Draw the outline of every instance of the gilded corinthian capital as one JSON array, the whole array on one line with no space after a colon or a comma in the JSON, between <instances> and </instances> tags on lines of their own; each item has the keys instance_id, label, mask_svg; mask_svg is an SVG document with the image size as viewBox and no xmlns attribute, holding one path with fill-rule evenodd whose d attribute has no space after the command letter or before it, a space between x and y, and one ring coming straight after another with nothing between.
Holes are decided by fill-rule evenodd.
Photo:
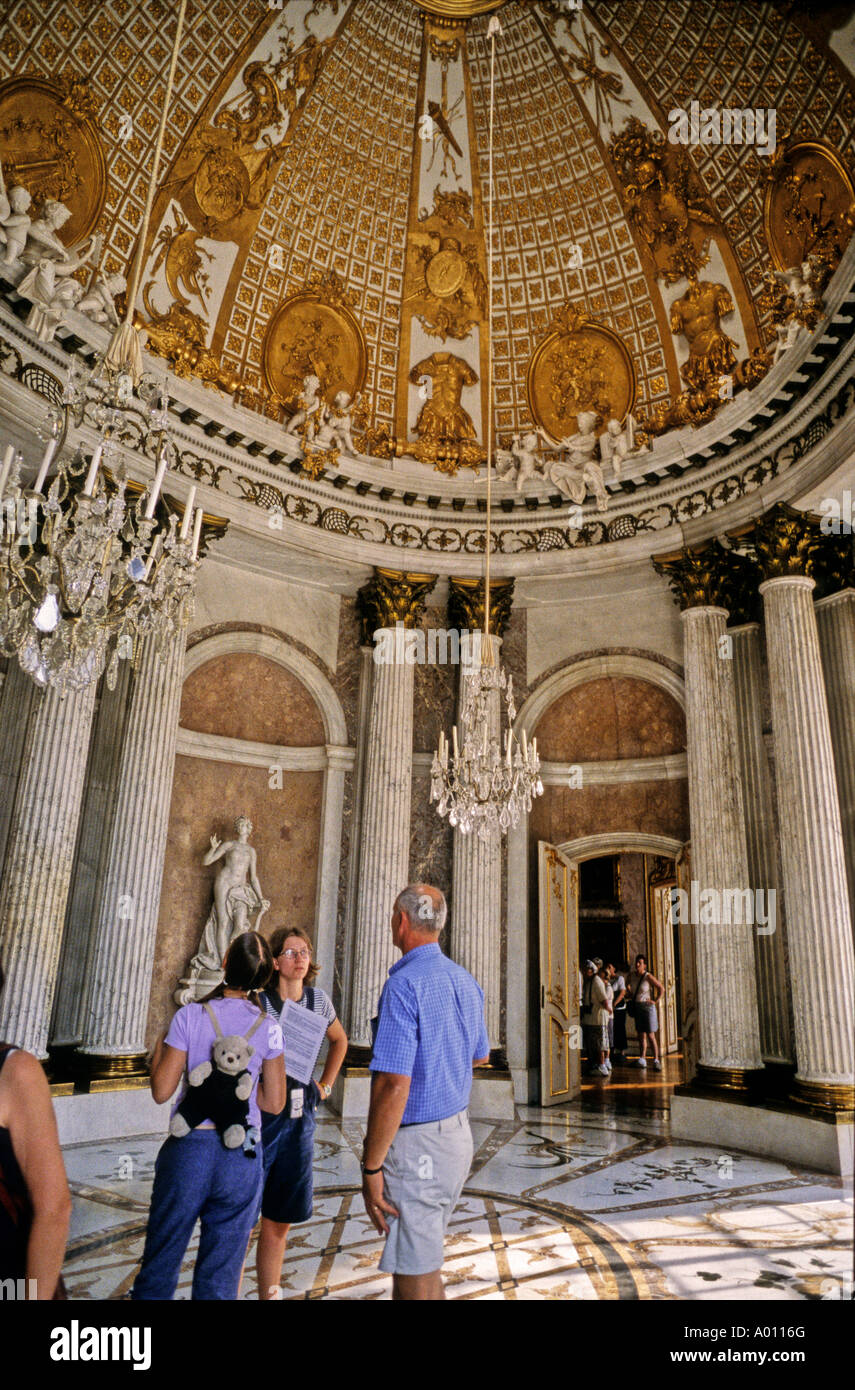
<instances>
[{"instance_id":1,"label":"gilded corinthian capital","mask_svg":"<svg viewBox=\"0 0 855 1390\"><path fill-rule=\"evenodd\" d=\"M734 533L743 542L747 541L756 557L764 580L793 575L813 575L814 562L821 540L819 519L809 513L800 511L784 503L778 503L747 526Z\"/></svg>"},{"instance_id":2,"label":"gilded corinthian capital","mask_svg":"<svg viewBox=\"0 0 855 1390\"><path fill-rule=\"evenodd\" d=\"M450 578L449 585L448 618L453 629L476 631L483 630L485 619L485 586L483 580ZM498 637L504 637L511 615L514 587L514 579L491 581L490 633Z\"/></svg>"},{"instance_id":3,"label":"gilded corinthian capital","mask_svg":"<svg viewBox=\"0 0 855 1390\"><path fill-rule=\"evenodd\" d=\"M417 625L423 613L426 598L436 584L436 577L422 574L402 573L375 567L374 576L358 591L357 608L361 622L363 643L370 646L373 642L375 630L393 627L399 622L411 629Z\"/></svg>"},{"instance_id":4,"label":"gilded corinthian capital","mask_svg":"<svg viewBox=\"0 0 855 1390\"><path fill-rule=\"evenodd\" d=\"M703 606L724 608L730 615L731 625L757 621L760 609L758 588L763 576L757 564L749 557L724 548L719 542L713 541L703 546L652 557L654 568L667 579L681 610Z\"/></svg>"}]
</instances>

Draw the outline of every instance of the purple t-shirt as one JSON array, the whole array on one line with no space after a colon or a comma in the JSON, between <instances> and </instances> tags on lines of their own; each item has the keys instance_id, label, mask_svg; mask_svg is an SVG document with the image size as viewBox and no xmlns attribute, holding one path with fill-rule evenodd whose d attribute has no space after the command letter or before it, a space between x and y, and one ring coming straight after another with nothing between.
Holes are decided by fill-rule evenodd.
<instances>
[{"instance_id":1,"label":"purple t-shirt","mask_svg":"<svg viewBox=\"0 0 855 1390\"><path fill-rule=\"evenodd\" d=\"M165 1041L167 1045L187 1053L186 1072L210 1059L216 1034L204 1007L197 1002L181 1007L172 1020ZM282 1030L275 1021L265 1014L263 1021L248 1042L254 1050L247 1067L253 1078L253 1087L249 1100L249 1123L260 1127L260 1114L257 1102L257 1084L263 1061L283 1054ZM247 1000L232 998L221 998L209 1002L223 1035L246 1035L259 1016L259 1010ZM171 1114L175 1113L187 1090L186 1083L174 1104ZM203 1122L203 1127L212 1128L211 1122Z\"/></svg>"}]
</instances>

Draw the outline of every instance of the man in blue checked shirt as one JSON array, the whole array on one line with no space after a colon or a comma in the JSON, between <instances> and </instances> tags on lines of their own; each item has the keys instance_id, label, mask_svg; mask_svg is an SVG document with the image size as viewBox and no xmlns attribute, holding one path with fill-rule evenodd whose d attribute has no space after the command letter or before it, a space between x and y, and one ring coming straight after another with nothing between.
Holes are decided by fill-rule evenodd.
<instances>
[{"instance_id":1,"label":"man in blue checked shirt","mask_svg":"<svg viewBox=\"0 0 855 1390\"><path fill-rule=\"evenodd\" d=\"M474 1066L488 1062L489 1044L485 1026L483 990L469 973L442 954L437 939L448 915L444 894L435 887L420 884L407 887L396 899L391 920L392 940L403 957L392 966L381 995L371 1066L374 1075L363 1157L363 1195L369 1217L386 1242L379 1268L393 1274L393 1300L444 1300L441 1272L445 1231L470 1169L474 1148L467 1114Z\"/></svg>"}]
</instances>

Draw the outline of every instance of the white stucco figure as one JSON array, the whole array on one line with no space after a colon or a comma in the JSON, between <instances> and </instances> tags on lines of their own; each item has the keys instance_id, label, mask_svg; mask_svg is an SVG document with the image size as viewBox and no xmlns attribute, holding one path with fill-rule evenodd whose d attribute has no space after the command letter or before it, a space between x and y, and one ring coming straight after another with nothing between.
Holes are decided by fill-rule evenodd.
<instances>
[{"instance_id":1,"label":"white stucco figure","mask_svg":"<svg viewBox=\"0 0 855 1390\"><path fill-rule=\"evenodd\" d=\"M99 271L91 288L76 305L77 310L97 323L118 327L119 320L114 301L115 297L126 289L126 279L121 273L107 275Z\"/></svg>"},{"instance_id":2,"label":"white stucco figure","mask_svg":"<svg viewBox=\"0 0 855 1390\"><path fill-rule=\"evenodd\" d=\"M83 294L83 287L71 277L89 261L96 246L96 240L90 237L71 250L64 246L56 234L72 214L64 204L49 199L44 203L41 217L30 223L25 247L21 259L29 269L18 285L18 293L33 303L26 325L34 329L40 342L48 342L52 340L68 309L75 306Z\"/></svg>"},{"instance_id":3,"label":"white stucco figure","mask_svg":"<svg viewBox=\"0 0 855 1390\"><path fill-rule=\"evenodd\" d=\"M515 483L516 492L521 493L526 482L533 478L541 476L543 471L542 464L537 454L539 430L521 435L513 435L510 451L496 449L496 476Z\"/></svg>"},{"instance_id":4,"label":"white stucco figure","mask_svg":"<svg viewBox=\"0 0 855 1390\"><path fill-rule=\"evenodd\" d=\"M637 423L632 415L628 414L623 425L615 418L608 419L605 432L599 438L600 458L603 464L611 463L615 478L621 480L623 461L633 455L650 452L650 445L639 446L636 441Z\"/></svg>"},{"instance_id":5,"label":"white stucco figure","mask_svg":"<svg viewBox=\"0 0 855 1390\"><path fill-rule=\"evenodd\" d=\"M302 391L298 399L298 409L288 423L285 439L300 448L303 444L302 431L305 425L306 442L312 442L317 429L323 418L322 402L320 394L320 381L317 376L310 374L304 378Z\"/></svg>"},{"instance_id":6,"label":"white stucco figure","mask_svg":"<svg viewBox=\"0 0 855 1390\"><path fill-rule=\"evenodd\" d=\"M28 191L20 186L13 187L7 194L0 175L0 241L3 245L2 263L9 266L19 263L25 248L31 225L31 219L28 211L31 204L31 197Z\"/></svg>"},{"instance_id":7,"label":"white stucco figure","mask_svg":"<svg viewBox=\"0 0 855 1390\"><path fill-rule=\"evenodd\" d=\"M594 494L599 512L606 510L608 503L608 493L605 487L602 469L595 457L598 446L596 431L598 416L595 411L579 412L577 419L578 430L575 434L554 442L553 447L562 451L565 457L551 461L547 468L547 476L563 495L569 497L576 505L581 505L589 489Z\"/></svg>"},{"instance_id":8,"label":"white stucco figure","mask_svg":"<svg viewBox=\"0 0 855 1390\"><path fill-rule=\"evenodd\" d=\"M222 962L231 940L243 932L256 929L271 903L263 897L258 879L256 851L248 842L253 828L252 823L246 816L239 816L234 824L238 839L221 842L214 834L210 838L210 847L203 859L205 866L222 860L215 878L213 890L214 901L205 926L198 950L191 963L189 974L174 995L176 1003L183 1004L202 998L222 980ZM252 913L257 913L254 923L249 920Z\"/></svg>"},{"instance_id":9,"label":"white stucco figure","mask_svg":"<svg viewBox=\"0 0 855 1390\"><path fill-rule=\"evenodd\" d=\"M322 421L314 437L314 444L317 448L328 449L335 446L358 458L363 457L356 448L352 435L352 420L357 401L353 400L347 391L340 391L335 395L332 406L322 405Z\"/></svg>"}]
</instances>

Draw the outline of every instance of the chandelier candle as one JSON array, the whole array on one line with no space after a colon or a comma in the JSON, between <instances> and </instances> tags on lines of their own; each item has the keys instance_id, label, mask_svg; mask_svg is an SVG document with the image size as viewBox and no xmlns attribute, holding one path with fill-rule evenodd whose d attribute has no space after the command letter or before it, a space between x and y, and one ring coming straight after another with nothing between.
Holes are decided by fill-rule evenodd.
<instances>
[{"instance_id":1,"label":"chandelier candle","mask_svg":"<svg viewBox=\"0 0 855 1390\"><path fill-rule=\"evenodd\" d=\"M2 466L0 466L0 497L2 497L13 461L15 450L13 445L8 445L5 451Z\"/></svg>"},{"instance_id":2,"label":"chandelier candle","mask_svg":"<svg viewBox=\"0 0 855 1390\"><path fill-rule=\"evenodd\" d=\"M193 512L197 488L195 485L190 490L185 507L180 530L180 540L186 540L190 531L190 525Z\"/></svg>"},{"instance_id":3,"label":"chandelier candle","mask_svg":"<svg viewBox=\"0 0 855 1390\"><path fill-rule=\"evenodd\" d=\"M146 563L142 578L144 582L148 581L150 574L158 556L162 542L162 537L159 532L155 537Z\"/></svg>"},{"instance_id":4,"label":"chandelier candle","mask_svg":"<svg viewBox=\"0 0 855 1390\"><path fill-rule=\"evenodd\" d=\"M162 448L154 480L147 502L144 515L150 520L154 515L155 508L167 467L167 457L166 450Z\"/></svg>"},{"instance_id":5,"label":"chandelier candle","mask_svg":"<svg viewBox=\"0 0 855 1390\"><path fill-rule=\"evenodd\" d=\"M41 492L45 482L50 465L56 452L58 441L55 437L51 437L47 443L38 474L34 484L34 492Z\"/></svg>"},{"instance_id":6,"label":"chandelier candle","mask_svg":"<svg viewBox=\"0 0 855 1390\"><path fill-rule=\"evenodd\" d=\"M195 513L192 546L191 559L194 560L197 558L198 547L201 534L201 530L204 512L202 508L198 508Z\"/></svg>"},{"instance_id":7,"label":"chandelier candle","mask_svg":"<svg viewBox=\"0 0 855 1390\"><path fill-rule=\"evenodd\" d=\"M103 443L99 443L94 451L84 486L84 494L90 497L94 496L94 489L101 458L103 451Z\"/></svg>"}]
</instances>

